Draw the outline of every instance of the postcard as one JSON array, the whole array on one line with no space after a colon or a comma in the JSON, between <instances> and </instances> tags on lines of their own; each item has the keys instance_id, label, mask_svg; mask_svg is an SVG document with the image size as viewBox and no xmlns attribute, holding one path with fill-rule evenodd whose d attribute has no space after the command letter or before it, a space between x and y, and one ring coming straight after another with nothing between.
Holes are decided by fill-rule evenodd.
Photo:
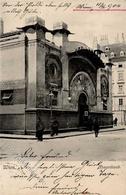
<instances>
[{"instance_id":1,"label":"postcard","mask_svg":"<svg viewBox=\"0 0 126 195\"><path fill-rule=\"evenodd\" d=\"M72 195L82 194L93 195L126 195L126 82L125 78L126 70L126 0L110 0L44 0L1 0L0 5L0 194L5 195L45 195L50 194L63 195L67 194Z\"/></svg>"}]
</instances>

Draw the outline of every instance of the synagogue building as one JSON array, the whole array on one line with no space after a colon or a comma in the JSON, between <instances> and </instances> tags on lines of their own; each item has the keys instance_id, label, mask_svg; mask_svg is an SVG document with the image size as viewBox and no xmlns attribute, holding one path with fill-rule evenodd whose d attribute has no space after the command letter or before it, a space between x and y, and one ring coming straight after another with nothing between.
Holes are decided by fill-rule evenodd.
<instances>
[{"instance_id":1,"label":"synagogue building","mask_svg":"<svg viewBox=\"0 0 126 195\"><path fill-rule=\"evenodd\" d=\"M36 128L37 114L48 130L49 127L49 122L51 118L56 118L59 123L59 128L63 129L72 128L86 127L89 119L97 117L100 125L107 127L112 126L112 98L111 87L112 83L111 79L111 63L107 62L103 62L100 56L100 50L93 50L82 42L73 41L69 41L69 36L74 36L69 30L67 24L61 22L54 24L51 30L46 28L44 20L38 17L33 17L26 19L24 26L18 28L16 31L4 33L4 24L2 18L0 22L0 132L26 134L35 134ZM47 40L46 37L47 33L50 33L52 37L52 41Z\"/></svg>"}]
</instances>

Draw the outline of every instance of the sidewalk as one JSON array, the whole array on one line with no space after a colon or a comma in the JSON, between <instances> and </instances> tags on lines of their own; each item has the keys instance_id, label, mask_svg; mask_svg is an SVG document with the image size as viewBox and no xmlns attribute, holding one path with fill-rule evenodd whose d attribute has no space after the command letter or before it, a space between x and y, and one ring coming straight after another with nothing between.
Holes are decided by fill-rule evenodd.
<instances>
[{"instance_id":1,"label":"sidewalk","mask_svg":"<svg viewBox=\"0 0 126 195\"><path fill-rule=\"evenodd\" d=\"M63 138L77 136L92 134L95 132L91 131L87 131L83 130L84 131L80 130L82 131L78 130L77 132L77 130L75 131L71 132L73 131L62 132L57 135L58 136L51 137L50 134L44 134L43 139L52 139ZM32 140L36 140L36 137L33 135L24 135L8 134L0 133L0 138L11 139L25 139ZM117 127L102 129L100 129L100 133L114 131L126 130L126 126L117 126Z\"/></svg>"}]
</instances>

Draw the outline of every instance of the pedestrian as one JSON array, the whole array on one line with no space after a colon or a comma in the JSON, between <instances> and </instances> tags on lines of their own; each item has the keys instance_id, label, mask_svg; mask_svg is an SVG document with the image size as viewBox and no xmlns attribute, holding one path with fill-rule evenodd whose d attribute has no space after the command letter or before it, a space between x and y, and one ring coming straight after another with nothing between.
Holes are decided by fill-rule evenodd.
<instances>
[{"instance_id":1,"label":"pedestrian","mask_svg":"<svg viewBox=\"0 0 126 195\"><path fill-rule=\"evenodd\" d=\"M51 121L51 135L50 133L51 136L58 135L59 124L56 118L53 118L55 119Z\"/></svg>"},{"instance_id":2,"label":"pedestrian","mask_svg":"<svg viewBox=\"0 0 126 195\"><path fill-rule=\"evenodd\" d=\"M117 126L117 123L118 119L116 117L114 120L114 125Z\"/></svg>"},{"instance_id":3,"label":"pedestrian","mask_svg":"<svg viewBox=\"0 0 126 195\"><path fill-rule=\"evenodd\" d=\"M94 127L95 137L98 137L100 127L99 129L99 125L98 120L96 117L94 120L94 126L93 124Z\"/></svg>"},{"instance_id":4,"label":"pedestrian","mask_svg":"<svg viewBox=\"0 0 126 195\"><path fill-rule=\"evenodd\" d=\"M43 141L43 134L45 127L39 116L37 115L36 129L36 136L38 140L39 141Z\"/></svg>"},{"instance_id":5,"label":"pedestrian","mask_svg":"<svg viewBox=\"0 0 126 195\"><path fill-rule=\"evenodd\" d=\"M89 131L92 131L93 126L93 122L91 116L89 115L88 119L88 123L87 126Z\"/></svg>"}]
</instances>

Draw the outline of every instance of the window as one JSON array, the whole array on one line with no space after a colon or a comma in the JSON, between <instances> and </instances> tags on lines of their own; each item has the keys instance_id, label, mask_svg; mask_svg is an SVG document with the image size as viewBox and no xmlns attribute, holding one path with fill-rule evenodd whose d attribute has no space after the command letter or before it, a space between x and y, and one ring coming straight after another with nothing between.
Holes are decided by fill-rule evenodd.
<instances>
[{"instance_id":1,"label":"window","mask_svg":"<svg viewBox=\"0 0 126 195\"><path fill-rule=\"evenodd\" d=\"M118 67L121 68L124 66L121 64L119 64Z\"/></svg>"},{"instance_id":2,"label":"window","mask_svg":"<svg viewBox=\"0 0 126 195\"><path fill-rule=\"evenodd\" d=\"M110 49L111 48L107 47L106 46L105 51L109 51Z\"/></svg>"},{"instance_id":3,"label":"window","mask_svg":"<svg viewBox=\"0 0 126 195\"><path fill-rule=\"evenodd\" d=\"M123 74L123 72L119 72L118 75L118 80L120 81L124 79Z\"/></svg>"},{"instance_id":4,"label":"window","mask_svg":"<svg viewBox=\"0 0 126 195\"><path fill-rule=\"evenodd\" d=\"M125 54L125 52L124 51L120 51L120 56L124 56Z\"/></svg>"},{"instance_id":5,"label":"window","mask_svg":"<svg viewBox=\"0 0 126 195\"><path fill-rule=\"evenodd\" d=\"M111 52L110 54L111 58L115 57L115 56L114 52Z\"/></svg>"},{"instance_id":6,"label":"window","mask_svg":"<svg viewBox=\"0 0 126 195\"><path fill-rule=\"evenodd\" d=\"M123 93L123 85L119 85L118 88L118 93Z\"/></svg>"},{"instance_id":7,"label":"window","mask_svg":"<svg viewBox=\"0 0 126 195\"><path fill-rule=\"evenodd\" d=\"M13 103L13 90L2 90L1 93L1 104L4 105L12 105Z\"/></svg>"},{"instance_id":8,"label":"window","mask_svg":"<svg viewBox=\"0 0 126 195\"><path fill-rule=\"evenodd\" d=\"M123 98L119 99L119 105L123 105L123 99L121 99Z\"/></svg>"},{"instance_id":9,"label":"window","mask_svg":"<svg viewBox=\"0 0 126 195\"><path fill-rule=\"evenodd\" d=\"M57 68L55 64L53 62L50 66L49 73L52 78L54 78L56 76L57 72Z\"/></svg>"}]
</instances>

